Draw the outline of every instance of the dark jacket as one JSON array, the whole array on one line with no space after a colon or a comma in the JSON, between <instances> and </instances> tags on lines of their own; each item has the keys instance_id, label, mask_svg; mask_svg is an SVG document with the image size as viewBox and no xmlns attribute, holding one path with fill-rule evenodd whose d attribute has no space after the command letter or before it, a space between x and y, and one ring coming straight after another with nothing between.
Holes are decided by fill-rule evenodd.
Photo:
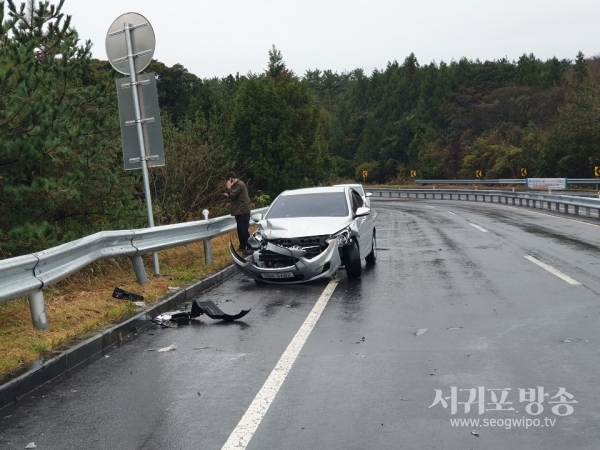
<instances>
[{"instance_id":1,"label":"dark jacket","mask_svg":"<svg viewBox=\"0 0 600 450\"><path fill-rule=\"evenodd\" d=\"M237 180L228 192L231 202L231 215L247 214L251 213L250 203L250 199L248 193L247 187L241 180Z\"/></svg>"}]
</instances>

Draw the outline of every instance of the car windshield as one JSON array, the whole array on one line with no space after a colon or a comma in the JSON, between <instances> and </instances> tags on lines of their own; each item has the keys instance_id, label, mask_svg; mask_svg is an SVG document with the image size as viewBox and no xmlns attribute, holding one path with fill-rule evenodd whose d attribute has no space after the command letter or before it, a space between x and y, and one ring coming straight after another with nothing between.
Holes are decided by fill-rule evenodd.
<instances>
[{"instance_id":1,"label":"car windshield","mask_svg":"<svg viewBox=\"0 0 600 450\"><path fill-rule=\"evenodd\" d=\"M348 215L348 208L344 192L326 192L324 193L317 193L293 195L284 195L279 197L272 205L266 217L268 219L311 217L344 217Z\"/></svg>"}]
</instances>

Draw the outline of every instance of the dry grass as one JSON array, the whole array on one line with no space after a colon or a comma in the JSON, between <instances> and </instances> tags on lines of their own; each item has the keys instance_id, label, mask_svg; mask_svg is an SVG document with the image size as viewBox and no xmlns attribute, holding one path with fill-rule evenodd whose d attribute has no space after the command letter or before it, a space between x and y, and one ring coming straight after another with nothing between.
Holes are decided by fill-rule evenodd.
<instances>
[{"instance_id":1,"label":"dry grass","mask_svg":"<svg viewBox=\"0 0 600 450\"><path fill-rule=\"evenodd\" d=\"M45 302L50 331L38 331L33 328L27 297L0 304L0 379L25 367L34 360L58 350L73 339L123 320L133 315L135 308L132 302L111 298L115 286L144 296L144 302L148 305L154 304L172 287L180 286L193 280L202 279L232 264L227 245L230 239L237 244L237 238L234 232L213 239L213 265L207 266L204 262L204 247L202 242L159 252L159 258L161 275L154 278L150 254L143 260L151 282L145 285L137 284L131 262L126 258L102 261L92 264L80 272L45 290Z\"/></svg>"}]
</instances>

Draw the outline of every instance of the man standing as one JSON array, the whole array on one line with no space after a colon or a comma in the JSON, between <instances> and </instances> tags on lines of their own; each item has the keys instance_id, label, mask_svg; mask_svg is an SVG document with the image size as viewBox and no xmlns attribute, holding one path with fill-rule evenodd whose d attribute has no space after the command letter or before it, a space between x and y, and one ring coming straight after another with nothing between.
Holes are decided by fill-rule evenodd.
<instances>
[{"instance_id":1,"label":"man standing","mask_svg":"<svg viewBox=\"0 0 600 450\"><path fill-rule=\"evenodd\" d=\"M235 173L230 172L226 174L227 183L226 181L227 192L222 194L230 199L231 203L231 213L236 219L239 246L238 250L247 255L252 253L252 249L248 246L247 242L250 236L248 231L250 218L250 200L245 183L238 179Z\"/></svg>"}]
</instances>

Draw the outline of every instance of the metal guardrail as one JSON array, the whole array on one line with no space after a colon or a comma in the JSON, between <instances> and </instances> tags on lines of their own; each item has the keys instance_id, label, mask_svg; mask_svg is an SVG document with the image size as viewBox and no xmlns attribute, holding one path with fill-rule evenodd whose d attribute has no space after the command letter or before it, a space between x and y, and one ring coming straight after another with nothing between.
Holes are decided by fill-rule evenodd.
<instances>
[{"instance_id":1,"label":"metal guardrail","mask_svg":"<svg viewBox=\"0 0 600 450\"><path fill-rule=\"evenodd\" d=\"M481 179L471 180L431 180L415 179L413 183L424 185L424 184L449 185L526 185L526 179L499 179L485 180Z\"/></svg>"},{"instance_id":2,"label":"metal guardrail","mask_svg":"<svg viewBox=\"0 0 600 450\"><path fill-rule=\"evenodd\" d=\"M414 180L415 184L423 185L428 184L441 185L445 184L446 185L526 185L526 179L493 179L487 180L483 179L469 180L429 180L418 179ZM570 185L585 184L600 184L600 178L590 178L588 179L567 179L567 183Z\"/></svg>"},{"instance_id":3,"label":"metal guardrail","mask_svg":"<svg viewBox=\"0 0 600 450\"><path fill-rule=\"evenodd\" d=\"M103 259L115 257L129 257L132 261L137 280L141 285L149 281L141 258L145 254L204 240L206 264L212 264L212 246L210 239L236 229L235 217L223 216L218 218L136 230L104 231L55 247L40 252L8 259L0 260L0 304L27 295L28 297L34 326L38 329L47 329L48 325L45 310L43 289L77 272L93 262ZM259 208L251 213L264 213L268 208Z\"/></svg>"},{"instance_id":4,"label":"metal guardrail","mask_svg":"<svg viewBox=\"0 0 600 450\"><path fill-rule=\"evenodd\" d=\"M571 195L528 192L519 192L495 190L426 189L408 189L366 188L366 191L373 194L372 199L379 197L390 198L409 198L414 195L414 198L450 200L461 200L488 201L492 203L500 203L517 206L523 206L548 210L566 214L580 215L582 208L584 212L583 216L590 218L594 217L600 219L600 198L575 196Z\"/></svg>"}]
</instances>

